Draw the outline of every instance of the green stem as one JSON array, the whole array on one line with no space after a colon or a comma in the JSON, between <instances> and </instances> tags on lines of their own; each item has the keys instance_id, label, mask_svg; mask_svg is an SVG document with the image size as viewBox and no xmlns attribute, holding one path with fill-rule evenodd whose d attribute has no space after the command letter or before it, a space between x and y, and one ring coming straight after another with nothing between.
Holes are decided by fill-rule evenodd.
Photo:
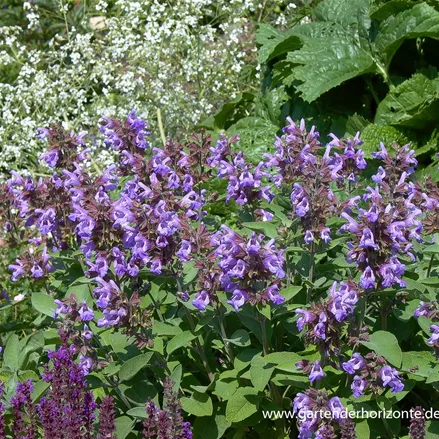
<instances>
[{"instance_id":1,"label":"green stem","mask_svg":"<svg viewBox=\"0 0 439 439\"><path fill-rule=\"evenodd\" d=\"M210 381L214 381L214 374L213 374L209 364L208 360L200 342L201 335L194 339L196 349L202 361L205 368ZM185 307L184 308L185 312L188 318L188 319L192 332L195 332L195 323L189 310Z\"/></svg>"},{"instance_id":2,"label":"green stem","mask_svg":"<svg viewBox=\"0 0 439 439\"><path fill-rule=\"evenodd\" d=\"M261 334L263 349L263 356L268 356L270 349L269 342L267 337L266 324L266 318L261 315ZM283 397L280 393L278 388L271 382L269 382L270 393L273 401L276 403L281 410L283 406ZM279 438L284 438L285 426L284 419L280 419L275 421L279 431Z\"/></svg>"},{"instance_id":3,"label":"green stem","mask_svg":"<svg viewBox=\"0 0 439 439\"><path fill-rule=\"evenodd\" d=\"M366 76L364 79L374 100L377 105L379 105L380 101L375 89L372 82L370 78Z\"/></svg>"},{"instance_id":4,"label":"green stem","mask_svg":"<svg viewBox=\"0 0 439 439\"><path fill-rule=\"evenodd\" d=\"M157 108L157 118L159 129L160 135L164 146L166 146L166 138L163 123L161 109L159 108Z\"/></svg>"},{"instance_id":5,"label":"green stem","mask_svg":"<svg viewBox=\"0 0 439 439\"><path fill-rule=\"evenodd\" d=\"M389 89L393 89L394 87L394 86L391 80L387 71L381 64L377 63L376 62L377 67L385 82L388 85Z\"/></svg>"},{"instance_id":6,"label":"green stem","mask_svg":"<svg viewBox=\"0 0 439 439\"><path fill-rule=\"evenodd\" d=\"M312 287L313 282L314 278L315 260L314 258L315 254L315 243L313 242L311 243L310 254L310 264L308 280L309 280L310 284L307 290L307 297L306 302L308 303L311 301Z\"/></svg>"},{"instance_id":7,"label":"green stem","mask_svg":"<svg viewBox=\"0 0 439 439\"><path fill-rule=\"evenodd\" d=\"M427 277L429 277L431 272L431 268L432 269L435 256L434 252L431 256L429 264L427 271Z\"/></svg>"},{"instance_id":8,"label":"green stem","mask_svg":"<svg viewBox=\"0 0 439 439\"><path fill-rule=\"evenodd\" d=\"M160 306L155 300L153 296L149 290L148 293L153 303L155 309L158 315L160 321L163 322L164 322L164 318L160 310Z\"/></svg>"},{"instance_id":9,"label":"green stem","mask_svg":"<svg viewBox=\"0 0 439 439\"><path fill-rule=\"evenodd\" d=\"M227 340L227 336L225 328L224 319L224 315L219 305L216 309L219 323L220 327L221 335L223 339L224 345L231 364L232 366L234 363L234 358L235 360L234 354L229 342Z\"/></svg>"}]
</instances>

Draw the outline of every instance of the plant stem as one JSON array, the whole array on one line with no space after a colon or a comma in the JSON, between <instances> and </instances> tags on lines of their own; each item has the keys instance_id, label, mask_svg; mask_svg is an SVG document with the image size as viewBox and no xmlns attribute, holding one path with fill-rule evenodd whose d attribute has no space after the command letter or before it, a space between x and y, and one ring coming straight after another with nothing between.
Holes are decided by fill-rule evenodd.
<instances>
[{"instance_id":1,"label":"plant stem","mask_svg":"<svg viewBox=\"0 0 439 439\"><path fill-rule=\"evenodd\" d=\"M311 285L308 287L307 292L306 303L309 303L311 299L312 287L314 277L315 259L314 261L315 251L315 243L313 242L311 243L310 254L310 261L309 274L308 279Z\"/></svg>"},{"instance_id":2,"label":"plant stem","mask_svg":"<svg viewBox=\"0 0 439 439\"><path fill-rule=\"evenodd\" d=\"M232 349L229 342L227 340L227 336L224 323L224 315L222 311L218 305L216 309L220 327L221 335L223 339L226 351L230 361L231 365L233 365L235 357Z\"/></svg>"},{"instance_id":3,"label":"plant stem","mask_svg":"<svg viewBox=\"0 0 439 439\"><path fill-rule=\"evenodd\" d=\"M261 315L261 334L263 349L263 356L268 356L270 349L269 342L267 337L266 324L266 318ZM270 393L273 401L277 404L281 410L283 406L283 397L280 393L278 388L271 382L269 382ZM279 438L284 438L285 427L284 420L285 419L281 419L276 422L278 426L280 431Z\"/></svg>"},{"instance_id":4,"label":"plant stem","mask_svg":"<svg viewBox=\"0 0 439 439\"><path fill-rule=\"evenodd\" d=\"M149 295L153 303L155 309L158 315L160 321L163 322L164 322L164 319L162 314L160 310L160 306L155 300L153 296L150 291L148 291L148 295Z\"/></svg>"},{"instance_id":5,"label":"plant stem","mask_svg":"<svg viewBox=\"0 0 439 439\"><path fill-rule=\"evenodd\" d=\"M214 379L214 374L213 374L209 364L205 353L201 345L200 340L201 336L197 336L194 341L195 343L196 349L202 361L205 368L210 381L212 382ZM195 324L191 314L189 310L185 307L184 308L185 312L188 318L188 319L192 332L195 332Z\"/></svg>"},{"instance_id":6,"label":"plant stem","mask_svg":"<svg viewBox=\"0 0 439 439\"><path fill-rule=\"evenodd\" d=\"M431 256L429 264L427 271L427 276L425 277L429 277L431 272L431 268L432 269L435 256L434 252Z\"/></svg>"},{"instance_id":7,"label":"plant stem","mask_svg":"<svg viewBox=\"0 0 439 439\"><path fill-rule=\"evenodd\" d=\"M379 105L380 101L375 89L372 82L370 78L366 76L364 79L374 100L377 105Z\"/></svg>"},{"instance_id":8,"label":"plant stem","mask_svg":"<svg viewBox=\"0 0 439 439\"><path fill-rule=\"evenodd\" d=\"M163 146L166 146L166 138L163 123L161 109L159 108L157 108L157 118L159 129L160 134L162 142L163 142Z\"/></svg>"}]
</instances>

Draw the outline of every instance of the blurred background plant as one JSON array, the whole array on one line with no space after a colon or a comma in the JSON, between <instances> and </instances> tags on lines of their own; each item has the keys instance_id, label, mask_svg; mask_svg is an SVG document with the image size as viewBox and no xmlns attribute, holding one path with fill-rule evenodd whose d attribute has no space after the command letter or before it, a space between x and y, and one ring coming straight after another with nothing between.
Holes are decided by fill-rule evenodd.
<instances>
[{"instance_id":1,"label":"blurred background plant","mask_svg":"<svg viewBox=\"0 0 439 439\"><path fill-rule=\"evenodd\" d=\"M236 98L241 91L258 91L260 75L256 57L255 30L258 22L268 22L284 29L298 15L306 15L311 1L293 3L271 0L262 3L249 0L221 1L203 0L142 1L108 0L38 0L25 2L9 0L0 10L0 102L1 108L0 137L0 173L5 174L11 169L26 169L31 172L37 167L38 147L34 137L37 128L61 119L67 129L89 130L89 141L95 148L102 143L95 130L99 114L123 115L133 108L145 119L155 123L160 110L161 137L184 135L195 124L217 110L227 101ZM99 151L99 161L106 163L112 160L111 154Z\"/></svg>"}]
</instances>

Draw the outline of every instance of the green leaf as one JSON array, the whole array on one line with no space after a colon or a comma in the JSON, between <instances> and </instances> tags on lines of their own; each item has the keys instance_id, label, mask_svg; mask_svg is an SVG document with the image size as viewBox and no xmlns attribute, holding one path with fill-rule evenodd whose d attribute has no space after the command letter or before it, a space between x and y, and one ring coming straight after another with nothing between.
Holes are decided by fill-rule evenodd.
<instances>
[{"instance_id":1,"label":"green leaf","mask_svg":"<svg viewBox=\"0 0 439 439\"><path fill-rule=\"evenodd\" d=\"M179 334L183 332L182 329L177 326L171 324L166 322L156 321L154 321L153 328L154 333L155 333L159 336L174 336Z\"/></svg>"},{"instance_id":2,"label":"green leaf","mask_svg":"<svg viewBox=\"0 0 439 439\"><path fill-rule=\"evenodd\" d=\"M47 294L43 293L32 293L31 299L32 305L37 311L53 318L55 312L56 306L52 297Z\"/></svg>"},{"instance_id":3,"label":"green leaf","mask_svg":"<svg viewBox=\"0 0 439 439\"><path fill-rule=\"evenodd\" d=\"M367 419L356 423L355 424L356 439L370 439L370 431Z\"/></svg>"},{"instance_id":4,"label":"green leaf","mask_svg":"<svg viewBox=\"0 0 439 439\"><path fill-rule=\"evenodd\" d=\"M250 369L250 373L251 381L253 385L256 389L261 391L265 389L265 388L269 382L275 367L275 364L268 363L264 358L260 356L256 356L252 361Z\"/></svg>"},{"instance_id":5,"label":"green leaf","mask_svg":"<svg viewBox=\"0 0 439 439\"><path fill-rule=\"evenodd\" d=\"M398 128L391 126L382 126L374 124L370 124L363 130L360 137L363 142L362 148L366 158L371 158L373 152L379 151L381 142L386 146L395 143L402 145L408 144L409 140Z\"/></svg>"},{"instance_id":6,"label":"green leaf","mask_svg":"<svg viewBox=\"0 0 439 439\"><path fill-rule=\"evenodd\" d=\"M439 12L424 2L416 5L412 8L390 17L380 25L380 28L375 41L376 49L385 59L386 67L390 64L392 57L401 45L404 40L418 38L422 37L439 38Z\"/></svg>"},{"instance_id":7,"label":"green leaf","mask_svg":"<svg viewBox=\"0 0 439 439\"><path fill-rule=\"evenodd\" d=\"M383 356L387 360L393 365L399 368L401 366L402 358L402 352L399 346L398 341L395 336L391 333L386 331L378 331L371 334L368 342L362 341L361 344L374 351L379 355Z\"/></svg>"},{"instance_id":8,"label":"green leaf","mask_svg":"<svg viewBox=\"0 0 439 439\"><path fill-rule=\"evenodd\" d=\"M237 346L243 347L250 346L250 338L249 334L246 330L242 329L239 329L233 333L230 339L225 340Z\"/></svg>"},{"instance_id":9,"label":"green leaf","mask_svg":"<svg viewBox=\"0 0 439 439\"><path fill-rule=\"evenodd\" d=\"M79 302L86 301L89 306L93 305L93 300L90 291L90 282L86 283L81 283L76 285L70 286L68 291L67 291L66 295L70 297L74 295L76 298L77 302Z\"/></svg>"},{"instance_id":10,"label":"green leaf","mask_svg":"<svg viewBox=\"0 0 439 439\"><path fill-rule=\"evenodd\" d=\"M277 228L275 224L271 222L265 221L267 222L245 222L241 224L246 228L253 230L259 231L263 233L268 237L271 238L275 238L278 236L277 232Z\"/></svg>"},{"instance_id":11,"label":"green leaf","mask_svg":"<svg viewBox=\"0 0 439 439\"><path fill-rule=\"evenodd\" d=\"M191 341L197 337L189 331L186 331L182 333L177 335L171 339L168 343L166 348L168 355L169 355L176 350L187 345Z\"/></svg>"},{"instance_id":12,"label":"green leaf","mask_svg":"<svg viewBox=\"0 0 439 439\"><path fill-rule=\"evenodd\" d=\"M350 135L355 136L357 132L361 132L371 123L363 117L362 116L355 113L354 115L349 117L346 123L346 134Z\"/></svg>"},{"instance_id":13,"label":"green leaf","mask_svg":"<svg viewBox=\"0 0 439 439\"><path fill-rule=\"evenodd\" d=\"M408 372L414 375L426 378L430 377L432 375L435 364L434 362L434 358L431 352L423 351L415 351L411 352L405 352L403 353L401 370Z\"/></svg>"},{"instance_id":14,"label":"green leaf","mask_svg":"<svg viewBox=\"0 0 439 439\"><path fill-rule=\"evenodd\" d=\"M137 418L143 419L147 419L148 415L146 413L145 407L134 407L126 412L126 414Z\"/></svg>"},{"instance_id":15,"label":"green leaf","mask_svg":"<svg viewBox=\"0 0 439 439\"><path fill-rule=\"evenodd\" d=\"M17 334L12 334L9 338L6 345L3 355L3 359L4 365L13 371L17 371L19 367L20 363L20 359L21 345Z\"/></svg>"},{"instance_id":16,"label":"green leaf","mask_svg":"<svg viewBox=\"0 0 439 439\"><path fill-rule=\"evenodd\" d=\"M435 121L439 120L439 81L437 69L432 68L417 72L410 78L400 84L389 92L386 97L382 100L378 107L375 119L375 123L382 125L398 125L421 129Z\"/></svg>"},{"instance_id":17,"label":"green leaf","mask_svg":"<svg viewBox=\"0 0 439 439\"><path fill-rule=\"evenodd\" d=\"M213 412L213 406L211 398L205 393L194 392L190 398L185 397L181 398L181 402L183 410L198 417L207 416L211 416Z\"/></svg>"},{"instance_id":18,"label":"green leaf","mask_svg":"<svg viewBox=\"0 0 439 439\"><path fill-rule=\"evenodd\" d=\"M301 40L294 33L294 29L286 32L282 32L267 24L260 24L256 36L256 42L261 46L258 51L258 58L260 63L263 64L278 56L301 47Z\"/></svg>"},{"instance_id":19,"label":"green leaf","mask_svg":"<svg viewBox=\"0 0 439 439\"><path fill-rule=\"evenodd\" d=\"M375 70L375 63L370 53L360 47L359 42L354 40L348 33L345 37L314 39L306 40L304 46L299 50L288 54L287 60L302 65L295 68L293 72L294 77L303 83L295 88L301 93L303 99L308 102L312 102L324 93L350 79Z\"/></svg>"},{"instance_id":20,"label":"green leaf","mask_svg":"<svg viewBox=\"0 0 439 439\"><path fill-rule=\"evenodd\" d=\"M230 126L227 130L228 135L240 135L239 148L245 153L246 157L255 162L259 162L262 155L267 150L267 146L272 145L275 136L279 129L278 125L265 117L248 116L241 118L235 123Z\"/></svg>"},{"instance_id":21,"label":"green leaf","mask_svg":"<svg viewBox=\"0 0 439 439\"><path fill-rule=\"evenodd\" d=\"M153 352L147 352L149 353L139 355L130 359L123 363L120 369L119 374L119 379L122 381L126 381L132 378L143 368L148 365L151 358L154 354Z\"/></svg>"},{"instance_id":22,"label":"green leaf","mask_svg":"<svg viewBox=\"0 0 439 439\"><path fill-rule=\"evenodd\" d=\"M247 418L258 411L260 399L257 395L258 395L258 391L256 389L249 387L241 387L232 395L227 404L226 411L226 419L230 422L239 422Z\"/></svg>"},{"instance_id":23,"label":"green leaf","mask_svg":"<svg viewBox=\"0 0 439 439\"><path fill-rule=\"evenodd\" d=\"M171 378L174 383L173 388L173 389L177 394L181 383L181 382L183 371L182 365L180 364L178 364L174 369L171 374Z\"/></svg>"},{"instance_id":24,"label":"green leaf","mask_svg":"<svg viewBox=\"0 0 439 439\"><path fill-rule=\"evenodd\" d=\"M216 407L213 415L209 417L205 417L197 418L194 425L194 438L211 439L218 439L223 438L226 430L231 426L231 422L227 420L223 408Z\"/></svg>"},{"instance_id":25,"label":"green leaf","mask_svg":"<svg viewBox=\"0 0 439 439\"><path fill-rule=\"evenodd\" d=\"M281 289L279 293L282 297L284 297L286 301L289 301L290 300L298 294L303 288L303 286L299 285L301 286L291 286Z\"/></svg>"},{"instance_id":26,"label":"green leaf","mask_svg":"<svg viewBox=\"0 0 439 439\"><path fill-rule=\"evenodd\" d=\"M116 437L119 439L125 439L131 431L134 425L134 421L130 418L126 416L121 416L115 420L116 430Z\"/></svg>"},{"instance_id":27,"label":"green leaf","mask_svg":"<svg viewBox=\"0 0 439 439\"><path fill-rule=\"evenodd\" d=\"M415 5L416 0L387 0L385 3L379 0L374 2L377 4L372 5L370 12L370 18L377 20L384 20L391 16L395 15Z\"/></svg>"},{"instance_id":28,"label":"green leaf","mask_svg":"<svg viewBox=\"0 0 439 439\"><path fill-rule=\"evenodd\" d=\"M359 19L363 19L367 14L370 2L370 0L324 0L315 9L315 13L318 18L322 20L337 23L343 26L351 26L357 24Z\"/></svg>"}]
</instances>

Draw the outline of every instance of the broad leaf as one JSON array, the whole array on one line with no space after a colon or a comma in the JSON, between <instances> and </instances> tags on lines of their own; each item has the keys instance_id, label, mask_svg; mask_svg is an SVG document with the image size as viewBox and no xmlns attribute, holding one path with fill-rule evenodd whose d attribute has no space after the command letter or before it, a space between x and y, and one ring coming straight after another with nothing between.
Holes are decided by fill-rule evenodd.
<instances>
[{"instance_id":1,"label":"broad leaf","mask_svg":"<svg viewBox=\"0 0 439 439\"><path fill-rule=\"evenodd\" d=\"M226 419L231 422L239 422L247 418L258 411L259 405L260 400L258 396L258 392L256 389L249 387L241 387L232 395L227 404L226 411Z\"/></svg>"},{"instance_id":2,"label":"broad leaf","mask_svg":"<svg viewBox=\"0 0 439 439\"><path fill-rule=\"evenodd\" d=\"M375 41L377 51L381 54L387 66L389 66L393 56L405 39L424 37L439 38L439 12L424 2L416 5L412 8L390 17L380 25L380 30Z\"/></svg>"},{"instance_id":3,"label":"broad leaf","mask_svg":"<svg viewBox=\"0 0 439 439\"><path fill-rule=\"evenodd\" d=\"M20 363L20 359L21 345L17 334L12 334L9 338L3 353L3 359L4 365L13 371L18 370Z\"/></svg>"},{"instance_id":4,"label":"broad leaf","mask_svg":"<svg viewBox=\"0 0 439 439\"><path fill-rule=\"evenodd\" d=\"M315 13L318 18L322 20L337 23L343 26L351 26L357 24L359 20L363 20L366 16L369 8L370 0L325 0L318 5L315 10Z\"/></svg>"},{"instance_id":5,"label":"broad leaf","mask_svg":"<svg viewBox=\"0 0 439 439\"><path fill-rule=\"evenodd\" d=\"M294 33L294 29L287 32L282 32L267 24L261 24L256 35L256 41L260 46L258 53L258 58L260 63L265 63L278 56L298 48L302 45L301 41Z\"/></svg>"},{"instance_id":6,"label":"broad leaf","mask_svg":"<svg viewBox=\"0 0 439 439\"><path fill-rule=\"evenodd\" d=\"M439 120L439 81L437 69L431 68L430 69L421 71L415 74L409 79L403 82L395 88L391 90L378 107L375 119L375 123L382 125L399 125L421 129L435 121Z\"/></svg>"},{"instance_id":7,"label":"broad leaf","mask_svg":"<svg viewBox=\"0 0 439 439\"><path fill-rule=\"evenodd\" d=\"M226 419L224 411L224 408L220 408L216 407L215 412L211 417L205 417L197 418L194 425L194 437L198 437L204 439L218 439L223 438L225 431L231 426L231 422Z\"/></svg>"},{"instance_id":8,"label":"broad leaf","mask_svg":"<svg viewBox=\"0 0 439 439\"><path fill-rule=\"evenodd\" d=\"M213 406L211 398L205 393L194 392L190 398L184 397L180 399L182 406L183 410L198 417L207 416L211 416L213 412Z\"/></svg>"},{"instance_id":9,"label":"broad leaf","mask_svg":"<svg viewBox=\"0 0 439 439\"><path fill-rule=\"evenodd\" d=\"M118 439L125 439L131 431L134 425L134 421L130 418L126 416L121 416L115 420L116 430L115 434Z\"/></svg>"},{"instance_id":10,"label":"broad leaf","mask_svg":"<svg viewBox=\"0 0 439 439\"><path fill-rule=\"evenodd\" d=\"M402 352L399 346L398 341L395 336L391 333L386 331L378 331L371 334L368 342L363 341L361 344L374 351L379 355L383 356L388 362L397 367L401 367L402 357Z\"/></svg>"},{"instance_id":11,"label":"broad leaf","mask_svg":"<svg viewBox=\"0 0 439 439\"><path fill-rule=\"evenodd\" d=\"M166 348L167 350L168 355L180 348L187 345L192 340L197 337L189 331L186 331L182 333L177 335L171 339L168 343Z\"/></svg>"},{"instance_id":12,"label":"broad leaf","mask_svg":"<svg viewBox=\"0 0 439 439\"><path fill-rule=\"evenodd\" d=\"M31 299L32 305L37 311L53 318L56 307L54 303L54 299L47 294L43 293L32 293Z\"/></svg>"},{"instance_id":13,"label":"broad leaf","mask_svg":"<svg viewBox=\"0 0 439 439\"><path fill-rule=\"evenodd\" d=\"M303 83L295 88L300 92L305 101L312 102L324 93L346 81L355 77L375 70L375 63L370 53L360 47L359 43L352 38L348 33L345 38L336 37L338 38L311 39L306 41L303 47L299 50L288 54L287 60L302 65L295 68L293 72L294 77Z\"/></svg>"},{"instance_id":14,"label":"broad leaf","mask_svg":"<svg viewBox=\"0 0 439 439\"><path fill-rule=\"evenodd\" d=\"M122 382L130 379L134 377L138 372L148 364L153 355L152 351L148 353L144 354L131 358L122 364L121 368L119 372L119 378Z\"/></svg>"},{"instance_id":15,"label":"broad leaf","mask_svg":"<svg viewBox=\"0 0 439 439\"><path fill-rule=\"evenodd\" d=\"M269 363L266 362L263 357L255 356L251 364L250 371L251 382L256 389L261 391L265 389L265 388L269 382L275 367L275 364Z\"/></svg>"},{"instance_id":16,"label":"broad leaf","mask_svg":"<svg viewBox=\"0 0 439 439\"><path fill-rule=\"evenodd\" d=\"M235 331L230 338L225 340L237 346L243 347L250 346L251 343L249 334L246 330L242 329L238 329L240 330Z\"/></svg>"}]
</instances>

